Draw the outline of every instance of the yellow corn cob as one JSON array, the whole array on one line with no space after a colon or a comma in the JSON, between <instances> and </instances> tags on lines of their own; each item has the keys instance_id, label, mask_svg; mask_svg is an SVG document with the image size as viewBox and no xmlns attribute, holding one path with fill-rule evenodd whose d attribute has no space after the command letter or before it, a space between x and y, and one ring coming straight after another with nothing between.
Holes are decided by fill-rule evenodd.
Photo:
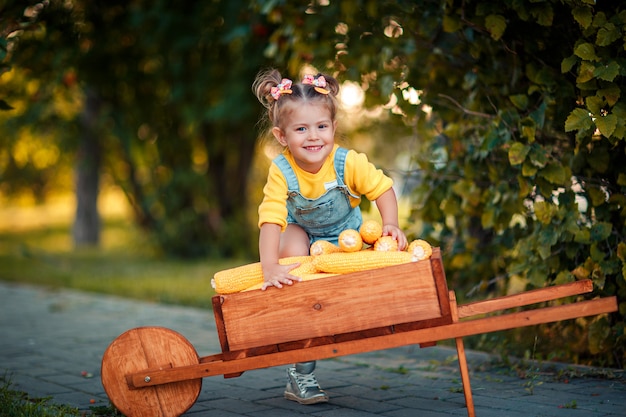
<instances>
[{"instance_id":1,"label":"yellow corn cob","mask_svg":"<svg viewBox=\"0 0 626 417\"><path fill-rule=\"evenodd\" d=\"M363 246L363 241L361 237L359 232L353 229L346 229L339 234L338 241L339 247L345 252L353 252L360 251Z\"/></svg>"},{"instance_id":2,"label":"yellow corn cob","mask_svg":"<svg viewBox=\"0 0 626 417\"><path fill-rule=\"evenodd\" d=\"M365 220L360 227L359 232L364 242L370 245L374 244L382 235L383 230L381 225L378 221L372 220Z\"/></svg>"},{"instance_id":3,"label":"yellow corn cob","mask_svg":"<svg viewBox=\"0 0 626 417\"><path fill-rule=\"evenodd\" d=\"M411 254L403 251L386 252L372 251L363 251L348 253L337 253L320 255L314 258L313 262L319 271L323 272L340 274L378 268L411 262L413 258Z\"/></svg>"},{"instance_id":4,"label":"yellow corn cob","mask_svg":"<svg viewBox=\"0 0 626 417\"><path fill-rule=\"evenodd\" d=\"M383 252L396 251L398 250L398 244L397 240L390 236L381 236L374 244L374 250Z\"/></svg>"},{"instance_id":5,"label":"yellow corn cob","mask_svg":"<svg viewBox=\"0 0 626 417\"><path fill-rule=\"evenodd\" d=\"M327 253L333 253L341 251L339 247L328 241L322 240L318 240L311 245L310 250L311 255L315 256Z\"/></svg>"},{"instance_id":6,"label":"yellow corn cob","mask_svg":"<svg viewBox=\"0 0 626 417\"><path fill-rule=\"evenodd\" d=\"M290 274L298 277L302 277L303 275L314 274L318 272L319 272L316 267L312 261L307 261L309 262L304 262L300 264L301 265L293 269L289 272Z\"/></svg>"},{"instance_id":7,"label":"yellow corn cob","mask_svg":"<svg viewBox=\"0 0 626 417\"><path fill-rule=\"evenodd\" d=\"M303 264L309 262L310 262L314 259L311 256L307 255L302 255L300 256L295 256L287 257L279 259L279 264L282 265L288 265L296 263L300 263Z\"/></svg>"},{"instance_id":8,"label":"yellow corn cob","mask_svg":"<svg viewBox=\"0 0 626 417\"><path fill-rule=\"evenodd\" d=\"M319 273L303 274L300 278L304 281L309 281L324 278L332 277L338 275L338 274L325 273L321 273L317 272ZM247 291L258 290L262 288L263 283L258 283L242 291Z\"/></svg>"},{"instance_id":9,"label":"yellow corn cob","mask_svg":"<svg viewBox=\"0 0 626 417\"><path fill-rule=\"evenodd\" d=\"M411 254L415 261L426 259L430 258L432 254L432 248L430 244L424 240L420 239L411 241L407 248L407 252Z\"/></svg>"},{"instance_id":10,"label":"yellow corn cob","mask_svg":"<svg viewBox=\"0 0 626 417\"><path fill-rule=\"evenodd\" d=\"M249 287L258 283L262 284L264 280L262 270L261 263L258 262L216 272L212 281L212 285L216 292L220 294L227 294L239 292ZM311 263L312 256L295 256L280 259L278 264L287 265L297 263L301 263L301 265L295 269L303 268L304 264ZM308 269L303 269L303 273L311 273L312 267Z\"/></svg>"}]
</instances>

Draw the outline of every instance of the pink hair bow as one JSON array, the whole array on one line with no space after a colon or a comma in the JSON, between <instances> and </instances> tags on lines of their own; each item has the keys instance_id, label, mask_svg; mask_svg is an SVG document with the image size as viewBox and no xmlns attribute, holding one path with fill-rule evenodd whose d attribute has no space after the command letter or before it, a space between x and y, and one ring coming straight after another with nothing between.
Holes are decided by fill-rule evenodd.
<instances>
[{"instance_id":1,"label":"pink hair bow","mask_svg":"<svg viewBox=\"0 0 626 417\"><path fill-rule=\"evenodd\" d=\"M306 75L303 77L302 84L313 85L315 90L319 93L324 94L329 94L329 90L325 88L327 84L324 76L320 76L316 77L312 75Z\"/></svg>"},{"instance_id":2,"label":"pink hair bow","mask_svg":"<svg viewBox=\"0 0 626 417\"><path fill-rule=\"evenodd\" d=\"M279 84L275 87L271 88L270 92L272 96L275 100L278 100L282 94L292 94L291 85L292 87L292 81L286 78L283 78Z\"/></svg>"}]
</instances>

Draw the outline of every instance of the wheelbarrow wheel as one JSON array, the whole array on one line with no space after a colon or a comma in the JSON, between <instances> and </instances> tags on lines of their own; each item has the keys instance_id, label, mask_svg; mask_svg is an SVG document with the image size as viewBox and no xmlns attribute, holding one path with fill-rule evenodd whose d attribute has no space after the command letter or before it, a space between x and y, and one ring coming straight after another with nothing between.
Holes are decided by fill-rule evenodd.
<instances>
[{"instance_id":1,"label":"wheelbarrow wheel","mask_svg":"<svg viewBox=\"0 0 626 417\"><path fill-rule=\"evenodd\" d=\"M114 340L105 351L102 361L101 375L103 387L113 405L125 415L129 417L174 417L179 416L189 409L197 400L202 386L202 378L139 388L131 388L126 380L126 375L149 369L160 369L199 364L199 358L193 346L180 334L170 329L159 327L140 327L126 331Z\"/></svg>"}]
</instances>

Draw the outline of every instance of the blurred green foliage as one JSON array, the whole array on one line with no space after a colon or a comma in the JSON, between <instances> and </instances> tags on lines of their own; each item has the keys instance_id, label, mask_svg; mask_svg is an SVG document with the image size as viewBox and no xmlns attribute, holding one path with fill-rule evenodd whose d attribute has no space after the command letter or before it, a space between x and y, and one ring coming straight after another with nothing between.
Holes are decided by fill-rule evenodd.
<instances>
[{"instance_id":1,"label":"blurred green foliage","mask_svg":"<svg viewBox=\"0 0 626 417\"><path fill-rule=\"evenodd\" d=\"M3 193L18 192L29 184L46 181L45 170L39 169L33 153L21 160L15 149L44 137L59 156L49 166L57 166L68 152L77 159L68 162L92 164L102 160L102 176L125 190L138 224L154 235L165 253L181 257L216 256L235 256L254 252L256 244L251 243L254 229L246 216L249 192L247 186L257 135L255 127L260 109L249 89L257 71L267 63L263 55L264 37L253 32L254 15L239 2L176 3L160 1L84 1L68 2L52 0L44 3L37 15L36 27L11 39L13 71L1 94L16 109L3 113L2 155ZM102 152L102 159L76 152L84 142L92 143L93 152Z\"/></svg>"}]
</instances>

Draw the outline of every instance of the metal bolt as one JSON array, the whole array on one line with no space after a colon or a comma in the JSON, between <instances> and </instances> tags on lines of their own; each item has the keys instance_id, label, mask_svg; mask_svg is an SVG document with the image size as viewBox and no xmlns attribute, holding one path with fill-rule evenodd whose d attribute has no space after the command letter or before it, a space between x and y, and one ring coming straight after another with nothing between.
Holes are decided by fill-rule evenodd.
<instances>
[{"instance_id":1,"label":"metal bolt","mask_svg":"<svg viewBox=\"0 0 626 417\"><path fill-rule=\"evenodd\" d=\"M151 381L151 378L148 376L147 375L144 379L145 382L147 383Z\"/></svg>"}]
</instances>

